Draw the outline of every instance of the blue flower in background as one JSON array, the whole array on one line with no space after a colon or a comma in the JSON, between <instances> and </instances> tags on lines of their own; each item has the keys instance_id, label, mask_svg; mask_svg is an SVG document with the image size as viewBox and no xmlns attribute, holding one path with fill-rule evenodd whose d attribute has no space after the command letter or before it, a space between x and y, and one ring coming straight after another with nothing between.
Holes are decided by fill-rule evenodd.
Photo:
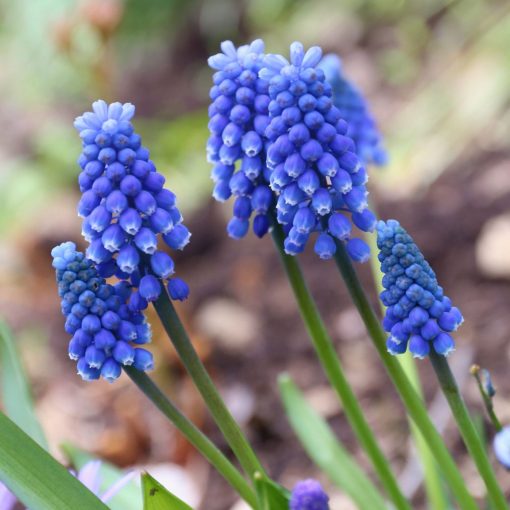
<instances>
[{"instance_id":1,"label":"blue flower in background","mask_svg":"<svg viewBox=\"0 0 510 510\"><path fill-rule=\"evenodd\" d=\"M332 89L318 65L322 58L322 50L318 47L311 47L306 53L300 43L296 42L290 46L290 62L282 56L270 54L265 57L263 67L259 73L260 78L269 82L268 92L271 100L268 106L270 121L264 133L270 143L267 149L267 165L270 170L269 179L271 188L279 196L276 205L277 219L286 230L285 251L292 256L303 251L312 232L318 233L315 243L315 252L323 259L330 259L336 251L335 239L346 243L347 250L354 261L363 262L369 259L369 247L362 239L352 238L352 222L363 231L372 231L375 226L376 218L368 208L366 183L368 174L356 154L353 140L347 135L348 127L339 110L332 102Z\"/></svg>"},{"instance_id":2,"label":"blue flower in background","mask_svg":"<svg viewBox=\"0 0 510 510\"><path fill-rule=\"evenodd\" d=\"M213 76L213 85L210 91L211 104L209 108L209 129L211 134L207 143L208 161L214 164L211 177L215 183L213 197L220 202L234 196L233 216L227 227L228 234L237 240L245 236L249 229L250 216L254 213L253 230L258 237L265 236L271 223L268 214L274 199L267 180L265 130L269 122L267 107L269 103L267 82L258 76L264 56L264 42L256 39L250 44L236 48L231 41L226 41L221 44L222 52L209 58L208 62L210 67L216 70Z\"/></svg>"},{"instance_id":3,"label":"blue flower in background","mask_svg":"<svg viewBox=\"0 0 510 510\"><path fill-rule=\"evenodd\" d=\"M189 290L182 280L173 276L175 269L173 260L166 252L159 249L158 243L161 236L167 247L181 251L189 241L190 233L182 222L182 216L176 205L176 196L169 190L164 188L165 177L157 171L149 156L149 152L141 143L141 136L135 133L131 121L136 108L131 104L107 103L100 100L93 103L91 112L87 112L76 119L74 125L82 138L83 150L78 162L82 169L78 179L82 196L78 206L78 214L83 217L82 234L90 244L86 253L87 257L95 263L101 276L108 277L113 275L139 289L129 306L144 308L147 300L156 300L160 292L159 280L167 281L169 293L173 299L186 299Z\"/></svg>"},{"instance_id":4,"label":"blue flower in background","mask_svg":"<svg viewBox=\"0 0 510 510\"><path fill-rule=\"evenodd\" d=\"M383 138L369 109L369 105L357 87L346 78L343 72L341 59L333 53L325 56L319 64L333 90L333 102L338 108L343 118L349 125L347 133L354 141L356 146L356 151L359 157L366 165L373 164L380 166L386 165L388 161L388 155L383 142Z\"/></svg>"},{"instance_id":5,"label":"blue flower in background","mask_svg":"<svg viewBox=\"0 0 510 510\"><path fill-rule=\"evenodd\" d=\"M495 455L498 460L506 469L510 470L510 427L507 426L502 429L496 434L494 438L493 445Z\"/></svg>"},{"instance_id":6,"label":"blue flower in background","mask_svg":"<svg viewBox=\"0 0 510 510\"><path fill-rule=\"evenodd\" d=\"M86 463L78 473L71 472L81 483L97 496L105 503L117 494L125 485L131 481L136 474L134 470L129 472L120 478L110 487L104 493L100 494L100 489L102 478L100 471L102 462L98 460L94 460ZM7 487L0 483L0 510L14 510L18 505L18 501L15 495L8 490Z\"/></svg>"},{"instance_id":7,"label":"blue flower in background","mask_svg":"<svg viewBox=\"0 0 510 510\"><path fill-rule=\"evenodd\" d=\"M380 251L379 258L383 275L382 283L385 290L380 295L382 302L387 308L383 323L384 329L390 334L386 344L390 354L403 354L408 348L414 357L423 358L427 356L432 348L438 354L446 356L454 350L454 341L450 333L456 330L464 320L458 308L452 306L450 299L443 294L443 289L439 286L434 272L411 237L396 220L388 220L387 222L379 221L377 225L377 244Z\"/></svg>"},{"instance_id":8,"label":"blue flower in background","mask_svg":"<svg viewBox=\"0 0 510 510\"><path fill-rule=\"evenodd\" d=\"M62 312L66 318L65 331L72 336L68 349L69 357L77 362L78 374L85 380L93 380L102 377L111 382L120 376L122 366L133 366L139 370L145 371L153 369L153 358L151 353L145 349L135 346L151 342L151 330L143 314L127 304L135 293L127 282L122 281L113 286L105 282L92 262L81 253L76 251L76 245L71 242L66 242L52 249L53 266L56 270L56 276Z\"/></svg>"},{"instance_id":9,"label":"blue flower in background","mask_svg":"<svg viewBox=\"0 0 510 510\"><path fill-rule=\"evenodd\" d=\"M329 510L329 498L318 481L312 479L309 479L298 482L292 491L291 498L289 506L290 510Z\"/></svg>"}]
</instances>

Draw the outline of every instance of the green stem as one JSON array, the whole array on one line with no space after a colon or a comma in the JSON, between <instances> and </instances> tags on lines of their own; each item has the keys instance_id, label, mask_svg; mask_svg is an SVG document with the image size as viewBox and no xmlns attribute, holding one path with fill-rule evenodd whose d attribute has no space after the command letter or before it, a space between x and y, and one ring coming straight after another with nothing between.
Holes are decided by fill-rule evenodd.
<instances>
[{"instance_id":1,"label":"green stem","mask_svg":"<svg viewBox=\"0 0 510 510\"><path fill-rule=\"evenodd\" d=\"M148 375L130 366L125 366L124 370L131 379L138 387L154 404L175 426L188 440L214 467L252 508L257 508L257 503L255 493L240 473L215 445L190 421L176 407L163 393Z\"/></svg>"},{"instance_id":2,"label":"green stem","mask_svg":"<svg viewBox=\"0 0 510 510\"><path fill-rule=\"evenodd\" d=\"M181 360L203 398L216 423L248 476L253 479L256 471L264 473L264 470L256 455L236 422L228 410L194 348L182 324L164 287L162 285L162 291L159 297L153 304L160 319Z\"/></svg>"},{"instance_id":3,"label":"green stem","mask_svg":"<svg viewBox=\"0 0 510 510\"><path fill-rule=\"evenodd\" d=\"M481 381L479 372L480 368L475 364L471 369L471 373L475 378L486 409L486 411L491 421L493 426L498 433L503 428L494 410L493 402L491 396L488 395Z\"/></svg>"},{"instance_id":4,"label":"green stem","mask_svg":"<svg viewBox=\"0 0 510 510\"><path fill-rule=\"evenodd\" d=\"M482 442L474 426L464 401L459 391L457 384L449 366L447 359L431 350L429 357L441 387L450 407L466 446L477 467L480 474L484 481L487 488L489 498L496 509L501 510L507 510L508 506L501 488L498 483Z\"/></svg>"},{"instance_id":5,"label":"green stem","mask_svg":"<svg viewBox=\"0 0 510 510\"><path fill-rule=\"evenodd\" d=\"M283 249L283 231L279 225L274 225L273 236L277 248L300 309L301 315L323 368L330 382L341 400L346 415L357 437L370 459L388 495L398 509L411 510L411 506L402 493L391 469L390 465L380 448L364 416L358 400L350 386L342 368L335 349L305 282L296 258L286 255Z\"/></svg>"},{"instance_id":6,"label":"green stem","mask_svg":"<svg viewBox=\"0 0 510 510\"><path fill-rule=\"evenodd\" d=\"M409 415L421 432L434 455L439 466L450 485L453 493L461 506L462 510L477 510L478 506L466 488L464 480L438 432L431 421L426 408L397 360L386 352L386 336L367 298L356 274L343 244L337 242L337 251L335 255L335 261L342 275L353 301L359 312L373 342L395 387L399 393Z\"/></svg>"},{"instance_id":7,"label":"green stem","mask_svg":"<svg viewBox=\"0 0 510 510\"><path fill-rule=\"evenodd\" d=\"M442 483L439 469L427 442L424 438L419 429L412 420L409 420L411 434L421 462L423 472L425 489L428 501L434 510L448 510L450 506ZM422 401L424 400L422 387L420 381L416 363L409 352L397 358L405 374ZM379 295L384 289L382 283L382 276L377 255L378 251L376 239L376 235L373 233L365 236L371 250L370 263L374 282ZM383 303L379 300L381 311L384 315L385 309Z\"/></svg>"}]
</instances>

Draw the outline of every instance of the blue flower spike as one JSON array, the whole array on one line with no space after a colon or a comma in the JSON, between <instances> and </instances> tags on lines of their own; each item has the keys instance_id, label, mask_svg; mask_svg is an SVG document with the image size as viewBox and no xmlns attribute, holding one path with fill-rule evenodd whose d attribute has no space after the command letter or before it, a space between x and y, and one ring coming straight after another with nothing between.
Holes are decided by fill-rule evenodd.
<instances>
[{"instance_id":1,"label":"blue flower spike","mask_svg":"<svg viewBox=\"0 0 510 510\"><path fill-rule=\"evenodd\" d=\"M174 278L174 262L167 253L157 248L160 238L172 250L182 250L189 241L191 234L182 222L182 216L176 205L175 195L164 187L165 177L159 173L150 158L149 150L142 145L141 137L135 131L131 122L136 108L130 103L108 103L100 100L93 103L91 112L87 112L77 118L74 124L82 140L83 150L78 162L82 170L78 179L82 196L78 206L78 214L83 217L82 234L90 244L85 255L95 263L102 277L116 276L136 289L142 276L149 272L161 281L157 293ZM176 299L185 300L188 294L181 291ZM144 301L135 300L140 304Z\"/></svg>"},{"instance_id":2,"label":"blue flower spike","mask_svg":"<svg viewBox=\"0 0 510 510\"><path fill-rule=\"evenodd\" d=\"M287 236L284 245L287 254L294 255L303 251L309 238L316 232L315 251L321 259L330 259L337 249L335 240L346 243L348 253L354 261L363 262L368 259L369 249L364 240L352 238L352 223L364 231L372 231L377 220L368 208L365 170L355 151L355 144L347 134L348 126L337 107L333 104L332 89L318 65L322 58L322 50L315 46L305 52L301 43L295 41L290 48L290 61L279 55L266 55L259 77L269 83L268 91L270 99L268 106L270 122L264 133L269 142L267 149L267 162L270 186L278 197L276 205L277 220L283 225Z\"/></svg>"},{"instance_id":3,"label":"blue flower spike","mask_svg":"<svg viewBox=\"0 0 510 510\"><path fill-rule=\"evenodd\" d=\"M215 199L222 202L234 196L233 217L227 228L228 235L236 240L245 236L249 229L250 219L253 214L253 231L258 237L262 237L267 233L270 224L268 213L273 201L273 195L268 186L264 132L269 122L267 107L269 103L267 82L258 76L264 57L264 42L259 39L250 44L236 48L231 41L226 41L221 44L222 52L209 58L209 66L216 71L213 76L213 85L210 91L209 124L210 135L207 145L208 161L214 165L210 175L215 184L213 195Z\"/></svg>"},{"instance_id":4,"label":"blue flower spike","mask_svg":"<svg viewBox=\"0 0 510 510\"><path fill-rule=\"evenodd\" d=\"M135 293L123 282L113 285L108 284L98 272L92 261L86 258L83 253L76 251L76 245L70 241L53 248L52 254L61 304L62 313L66 317L65 331L72 336L68 349L69 357L77 362L78 374L85 380L89 381L102 377L111 383L120 376L122 366L133 366L139 370L145 371L153 368L152 353L138 346L150 342L150 328L143 314L126 304Z\"/></svg>"},{"instance_id":5,"label":"blue flower spike","mask_svg":"<svg viewBox=\"0 0 510 510\"><path fill-rule=\"evenodd\" d=\"M493 445L495 455L498 461L508 470L510 470L510 427L508 426L498 431L494 438Z\"/></svg>"},{"instance_id":6,"label":"blue flower spike","mask_svg":"<svg viewBox=\"0 0 510 510\"><path fill-rule=\"evenodd\" d=\"M329 498L318 481L311 479L307 479L297 483L292 491L291 498L289 506L290 510L329 510Z\"/></svg>"},{"instance_id":7,"label":"blue flower spike","mask_svg":"<svg viewBox=\"0 0 510 510\"><path fill-rule=\"evenodd\" d=\"M414 357L424 359L433 350L440 355L446 356L454 350L455 344L451 335L464 321L459 309L452 306L450 299L444 295L443 290L439 285L434 272L411 237L396 220L377 222L377 242L383 278L382 282L384 289L380 296L383 303L387 308L383 323L384 330L388 332L387 349L392 355L401 354L409 350Z\"/></svg>"},{"instance_id":8,"label":"blue flower spike","mask_svg":"<svg viewBox=\"0 0 510 510\"><path fill-rule=\"evenodd\" d=\"M341 59L337 55L327 54L321 61L319 65L326 75L326 79L333 89L333 101L340 111L342 117L349 125L347 133L355 142L357 155L365 165L372 164L379 166L385 166L388 162L388 155L384 145L383 137L379 130L366 100L359 89L350 81L346 77L343 71Z\"/></svg>"}]
</instances>

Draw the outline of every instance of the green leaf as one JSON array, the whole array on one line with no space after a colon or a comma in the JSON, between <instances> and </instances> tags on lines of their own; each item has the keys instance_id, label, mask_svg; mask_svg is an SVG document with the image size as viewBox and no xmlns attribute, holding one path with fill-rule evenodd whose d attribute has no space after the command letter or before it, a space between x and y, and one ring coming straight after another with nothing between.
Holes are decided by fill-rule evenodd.
<instances>
[{"instance_id":1,"label":"green leaf","mask_svg":"<svg viewBox=\"0 0 510 510\"><path fill-rule=\"evenodd\" d=\"M256 489L262 506L262 510L289 510L290 492L286 489L272 480L263 475L257 473L255 480Z\"/></svg>"},{"instance_id":2,"label":"green leaf","mask_svg":"<svg viewBox=\"0 0 510 510\"><path fill-rule=\"evenodd\" d=\"M144 510L194 510L189 506L180 499L171 493L148 473L144 473L142 476L142 482L144 501Z\"/></svg>"},{"instance_id":3,"label":"green leaf","mask_svg":"<svg viewBox=\"0 0 510 510\"><path fill-rule=\"evenodd\" d=\"M112 510L141 510L143 503L142 491L137 481L138 477L130 481L108 501L108 507ZM100 469L100 495L112 486L121 478L125 475L125 472L117 468L108 462L102 461ZM70 444L64 443L61 447L67 457L75 468L79 471L85 464L97 458L81 450Z\"/></svg>"},{"instance_id":4,"label":"green leaf","mask_svg":"<svg viewBox=\"0 0 510 510\"><path fill-rule=\"evenodd\" d=\"M318 415L306 401L297 387L287 374L279 377L279 386L285 409L290 423L307 453L323 472L356 503L361 510L371 510L387 508L385 502L376 487L365 474L342 444L334 435L327 423Z\"/></svg>"},{"instance_id":5,"label":"green leaf","mask_svg":"<svg viewBox=\"0 0 510 510\"><path fill-rule=\"evenodd\" d=\"M0 412L0 479L18 498L28 508L40 510L75 510L79 509L96 510L107 510L108 507L74 477L4 414Z\"/></svg>"},{"instance_id":6,"label":"green leaf","mask_svg":"<svg viewBox=\"0 0 510 510\"><path fill-rule=\"evenodd\" d=\"M44 434L34 411L33 402L25 373L21 364L19 355L17 351L13 337L9 328L6 323L0 320L0 335L1 399L3 402L5 412L19 427L42 447L48 449L47 443Z\"/></svg>"}]
</instances>

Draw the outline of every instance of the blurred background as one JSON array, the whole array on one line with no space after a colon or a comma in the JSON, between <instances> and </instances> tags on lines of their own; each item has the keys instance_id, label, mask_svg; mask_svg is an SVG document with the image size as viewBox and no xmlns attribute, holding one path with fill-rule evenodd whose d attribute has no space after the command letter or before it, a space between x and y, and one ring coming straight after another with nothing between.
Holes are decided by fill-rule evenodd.
<instances>
[{"instance_id":1,"label":"blurred background","mask_svg":"<svg viewBox=\"0 0 510 510\"><path fill-rule=\"evenodd\" d=\"M229 240L224 231L231 205L213 203L204 146L208 135L206 111L211 72L205 61L226 38L240 45L262 36L269 52L285 53L294 39L340 54L345 72L368 97L389 149L390 163L385 169L371 169L371 196L382 218L397 217L421 246L450 298L463 310L466 321L457 337L458 349L451 359L471 407L482 414L474 382L467 377L469 365L475 361L491 370L498 392L495 405L503 422L510 423L509 335L510 315L510 5L505 1L277 0L16 0L0 0L0 313L14 331L34 389L38 413L57 457L59 444L66 441L120 466L151 465L170 488L198 509L227 510L237 503L228 487L124 377L115 384L81 382L69 360L49 252L58 243L71 239L84 249L75 207L79 197L77 182L80 141L71 124L97 97L136 104L135 124L161 173L165 174L193 235L191 244L176 260L178 274L189 282L192 296L179 309L209 370L273 476L289 487L302 478L317 475L332 494L332 508L351 509L344 496L321 477L303 452L286 421L276 390L276 375L287 370L365 468L370 470L316 361L270 239ZM320 262L313 254L304 253L302 264L363 408L417 508L423 508L418 469L407 441L408 428L399 402L386 377L332 263ZM155 378L221 447L225 446L165 337L154 321ZM484 493L453 427L425 362L420 364L427 397L473 493ZM375 299L369 266L358 269ZM510 475L497 467L504 488L510 492Z\"/></svg>"}]
</instances>

